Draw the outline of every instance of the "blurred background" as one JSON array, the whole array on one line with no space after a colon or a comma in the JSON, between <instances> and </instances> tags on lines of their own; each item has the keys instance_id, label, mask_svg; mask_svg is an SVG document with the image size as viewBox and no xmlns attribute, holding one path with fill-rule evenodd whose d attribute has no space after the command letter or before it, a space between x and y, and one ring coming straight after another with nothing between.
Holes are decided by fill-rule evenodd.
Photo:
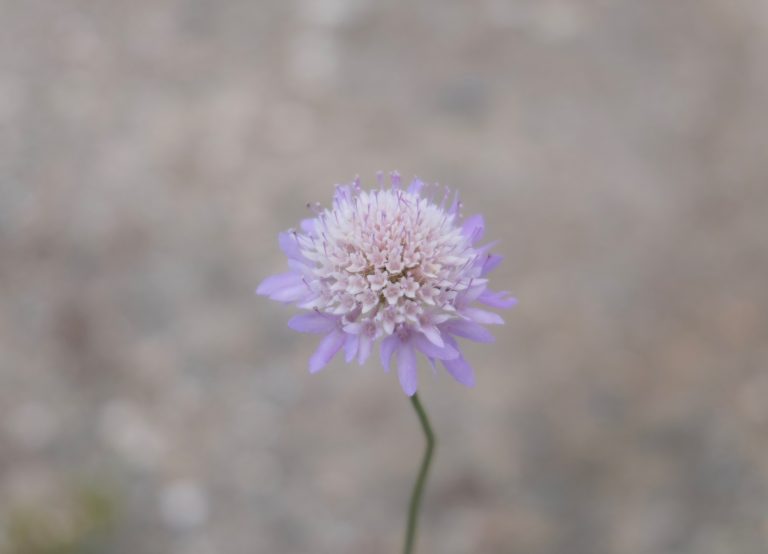
<instances>
[{"instance_id":1,"label":"blurred background","mask_svg":"<svg viewBox=\"0 0 768 554\"><path fill-rule=\"evenodd\" d=\"M360 174L369 186L380 168L460 188L468 214L482 212L506 262L494 276L494 288L511 290L520 300L494 345L468 348L480 381L474 390L423 371L421 394L441 441L421 523L420 552L447 554L763 554L768 548L768 4L763 0L442 0L375 2L371 0L0 0L0 554L209 554L392 553L400 550L407 500L422 451L422 435L396 379L371 362L363 369L337 361L316 377L305 370L316 341L286 328L292 310L252 294L258 281L286 267L275 236L306 216L306 202L329 203L333 185Z\"/></svg>"}]
</instances>

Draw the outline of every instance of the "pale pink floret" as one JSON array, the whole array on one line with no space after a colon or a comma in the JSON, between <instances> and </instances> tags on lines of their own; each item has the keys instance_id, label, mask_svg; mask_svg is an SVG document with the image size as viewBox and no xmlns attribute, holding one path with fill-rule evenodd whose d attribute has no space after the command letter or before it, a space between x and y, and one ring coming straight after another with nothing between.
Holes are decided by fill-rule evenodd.
<instances>
[{"instance_id":1,"label":"pale pink floret","mask_svg":"<svg viewBox=\"0 0 768 554\"><path fill-rule=\"evenodd\" d=\"M347 359L363 363L371 353L374 342L381 340L381 363L389 370L392 358L396 360L401 386L408 396L414 394L418 385L416 351L424 354L433 365L438 359L455 379L469 387L475 384L474 372L462 355L454 336L481 342L491 342L493 338L483 325L504 323L499 315L479 308L478 304L499 308L510 308L517 302L507 294L488 290L486 276L500 264L501 257L489 253L491 245L475 246L484 234L484 222L480 215L461 220L458 194L451 197L447 191L441 203L424 194L425 184L416 178L407 189L401 188L399 175L393 174L391 188L363 191L358 182L336 188L332 208L317 211L317 216L302 222L300 231L293 230L279 235L279 244L289 259L290 272L268 278L256 289L258 293L282 302L291 303L310 311L291 319L288 326L298 331L325 335L310 361L310 372L319 371L343 348Z\"/></svg>"},{"instance_id":2,"label":"pale pink floret","mask_svg":"<svg viewBox=\"0 0 768 554\"><path fill-rule=\"evenodd\" d=\"M372 291L380 291L388 284L388 280L387 273L377 269L375 272L367 277Z\"/></svg>"}]
</instances>

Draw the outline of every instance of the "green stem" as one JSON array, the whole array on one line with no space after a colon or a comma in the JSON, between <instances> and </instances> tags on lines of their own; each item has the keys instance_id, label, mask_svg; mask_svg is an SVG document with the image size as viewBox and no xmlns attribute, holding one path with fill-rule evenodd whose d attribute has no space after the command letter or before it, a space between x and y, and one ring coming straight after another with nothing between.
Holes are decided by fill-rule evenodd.
<instances>
[{"instance_id":1,"label":"green stem","mask_svg":"<svg viewBox=\"0 0 768 554\"><path fill-rule=\"evenodd\" d=\"M422 461L418 476L411 495L409 506L405 544L403 552L406 554L413 554L418 524L418 517L423 491L428 473L435 445L435 438L427 416L416 393L411 398L411 402L417 414L426 438L426 449Z\"/></svg>"}]
</instances>

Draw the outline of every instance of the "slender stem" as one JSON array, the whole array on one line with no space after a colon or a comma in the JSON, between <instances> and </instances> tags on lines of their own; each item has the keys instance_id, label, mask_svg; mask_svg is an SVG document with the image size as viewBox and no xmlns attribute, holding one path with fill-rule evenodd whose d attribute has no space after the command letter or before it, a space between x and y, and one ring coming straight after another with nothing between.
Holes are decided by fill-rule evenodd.
<instances>
[{"instance_id":1,"label":"slender stem","mask_svg":"<svg viewBox=\"0 0 768 554\"><path fill-rule=\"evenodd\" d=\"M414 394L411 398L411 402L417 414L423 430L426 440L426 449L422 461L417 479L411 494L408 515L406 536L404 550L404 554L412 554L414 551L414 546L417 532L418 522L418 517L423 491L430 466L435 445L435 437L427 416L419 400L418 394Z\"/></svg>"}]
</instances>

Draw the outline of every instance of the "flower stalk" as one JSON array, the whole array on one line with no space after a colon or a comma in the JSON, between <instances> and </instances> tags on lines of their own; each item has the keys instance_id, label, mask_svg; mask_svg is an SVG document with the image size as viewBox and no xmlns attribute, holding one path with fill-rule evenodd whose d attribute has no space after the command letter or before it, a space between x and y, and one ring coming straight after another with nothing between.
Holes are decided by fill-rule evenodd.
<instances>
[{"instance_id":1,"label":"flower stalk","mask_svg":"<svg viewBox=\"0 0 768 554\"><path fill-rule=\"evenodd\" d=\"M409 506L405 542L403 554L412 554L414 550L418 526L418 519L423 493L431 463L436 442L434 434L425 411L417 394L410 397L411 403L415 410L421 424L426 440L426 447L416 482L412 491Z\"/></svg>"}]
</instances>

